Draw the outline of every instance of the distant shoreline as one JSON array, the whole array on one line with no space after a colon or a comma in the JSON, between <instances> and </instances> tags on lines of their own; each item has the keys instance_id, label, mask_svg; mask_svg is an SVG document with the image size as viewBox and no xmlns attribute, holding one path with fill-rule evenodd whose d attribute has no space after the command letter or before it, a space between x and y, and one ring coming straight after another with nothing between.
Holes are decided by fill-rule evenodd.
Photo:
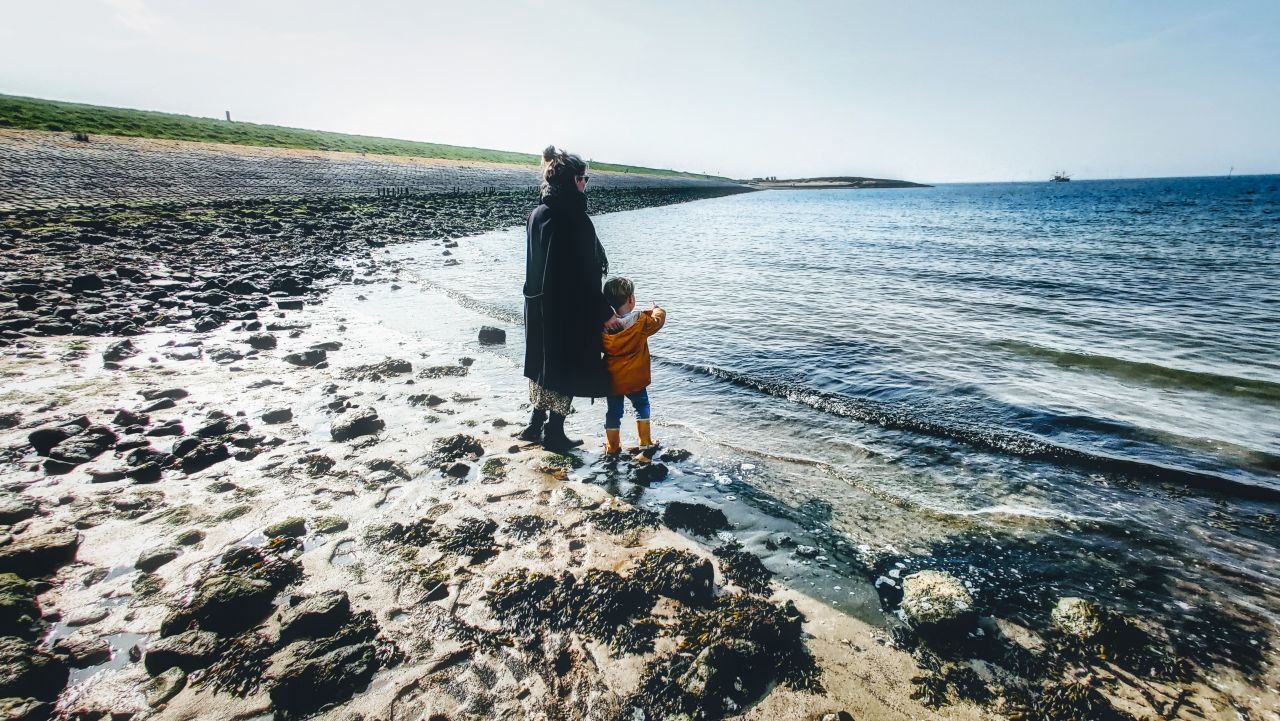
<instances>
[{"instance_id":1,"label":"distant shoreline","mask_svg":"<svg viewBox=\"0 0 1280 721\"><path fill-rule=\"evenodd\" d=\"M858 177L821 177L810 178L775 180L750 179L738 181L745 185L761 189L845 189L926 188L934 186L901 180Z\"/></svg>"}]
</instances>

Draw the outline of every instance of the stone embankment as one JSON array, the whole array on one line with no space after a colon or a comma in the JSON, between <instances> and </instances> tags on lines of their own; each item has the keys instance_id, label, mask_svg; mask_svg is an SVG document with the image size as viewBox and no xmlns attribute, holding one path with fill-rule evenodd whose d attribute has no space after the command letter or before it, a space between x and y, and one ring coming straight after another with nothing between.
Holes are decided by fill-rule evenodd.
<instances>
[{"instance_id":1,"label":"stone embankment","mask_svg":"<svg viewBox=\"0 0 1280 721\"><path fill-rule=\"evenodd\" d=\"M0 211L121 202L202 202L215 200L353 196L386 193L422 193L508 191L537 187L538 167L430 159L104 136L91 136L88 141L76 141L70 134L36 131L0 130ZM592 171L592 189L656 189L741 187L731 182L687 177Z\"/></svg>"}]
</instances>

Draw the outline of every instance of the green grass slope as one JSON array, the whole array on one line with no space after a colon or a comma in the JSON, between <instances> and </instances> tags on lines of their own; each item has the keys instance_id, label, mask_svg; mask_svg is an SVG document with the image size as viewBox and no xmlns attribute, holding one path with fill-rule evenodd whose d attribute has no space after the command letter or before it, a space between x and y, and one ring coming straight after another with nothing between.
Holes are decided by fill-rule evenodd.
<instances>
[{"instance_id":1,"label":"green grass slope","mask_svg":"<svg viewBox=\"0 0 1280 721\"><path fill-rule=\"evenodd\" d=\"M14 96L0 95L0 128L22 129L235 144L239 145L289 148L529 165L539 165L540 155L457 146L238 122L149 111L107 107ZM713 178L706 175L590 161L592 169L692 178Z\"/></svg>"}]
</instances>

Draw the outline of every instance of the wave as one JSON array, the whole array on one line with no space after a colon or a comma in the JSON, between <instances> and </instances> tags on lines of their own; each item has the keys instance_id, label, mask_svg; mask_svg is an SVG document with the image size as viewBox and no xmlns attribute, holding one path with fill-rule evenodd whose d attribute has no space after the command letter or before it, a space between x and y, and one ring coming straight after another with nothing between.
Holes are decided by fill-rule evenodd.
<instances>
[{"instance_id":1,"label":"wave","mask_svg":"<svg viewBox=\"0 0 1280 721\"><path fill-rule=\"evenodd\" d=\"M1248 398L1273 404L1280 404L1280 383L1228 375L1166 367L1155 363L1130 361L1114 357L1054 349L1018 341L1005 340L994 342L995 346L1022 356L1047 361L1061 368L1090 370L1106 374L1119 379L1139 381L1147 384L1170 388L1202 391L1220 395Z\"/></svg>"},{"instance_id":2,"label":"wave","mask_svg":"<svg viewBox=\"0 0 1280 721\"><path fill-rule=\"evenodd\" d=\"M709 365L662 360L676 367L808 406L823 412L890 429L906 431L954 440L981 449L1038 461L1045 461L1089 471L1122 476L1136 480L1177 483L1193 488L1257 500L1280 501L1280 489L1237 480L1217 473L1176 467L1150 461L1119 457L1055 443L1029 433L968 421L952 413L943 421L899 403L852 397L817 390L797 383L777 382Z\"/></svg>"}]
</instances>

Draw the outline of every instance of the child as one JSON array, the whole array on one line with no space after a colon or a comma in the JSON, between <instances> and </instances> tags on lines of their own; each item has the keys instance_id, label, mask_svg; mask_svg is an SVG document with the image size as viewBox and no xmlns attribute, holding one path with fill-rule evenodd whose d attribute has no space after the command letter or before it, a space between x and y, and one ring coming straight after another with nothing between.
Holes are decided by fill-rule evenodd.
<instances>
[{"instance_id":1,"label":"child","mask_svg":"<svg viewBox=\"0 0 1280 721\"><path fill-rule=\"evenodd\" d=\"M603 334L603 345L611 380L611 389L608 397L605 424L606 442L605 453L611 455L620 452L620 425L624 409L623 395L630 399L637 416L637 431L640 447L645 448L654 445L650 434L650 407L646 388L651 382L649 352L646 339L664 327L666 312L656 305L647 311L635 310L634 284L626 278L616 277L605 282L603 292L606 300L615 310L623 329Z\"/></svg>"}]
</instances>

